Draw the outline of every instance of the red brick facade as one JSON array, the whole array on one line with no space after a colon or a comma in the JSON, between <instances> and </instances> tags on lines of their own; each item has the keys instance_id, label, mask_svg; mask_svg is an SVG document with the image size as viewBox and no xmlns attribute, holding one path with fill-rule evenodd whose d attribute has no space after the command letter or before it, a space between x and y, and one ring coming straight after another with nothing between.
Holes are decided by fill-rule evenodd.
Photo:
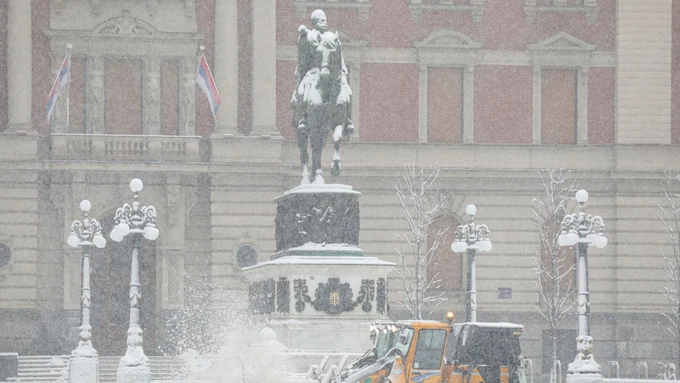
<instances>
[{"instance_id":1,"label":"red brick facade","mask_svg":"<svg viewBox=\"0 0 680 383\"><path fill-rule=\"evenodd\" d=\"M397 50L414 50L414 43L441 29L453 29L482 44L482 50L530 54L527 46L563 32L596 46L596 50L612 53L616 50L616 6L614 0L598 0L599 10L596 21L590 25L582 13L539 13L533 22L527 21L521 0L488 2L479 22L475 22L469 12L426 11L415 21L411 14L406 0L372 0L368 20L362 21L357 11L352 9L327 9L330 28L342 30L354 38L367 41L367 49L391 48ZM393 142L415 142L419 140L419 75L417 62L405 62L396 56L391 60L389 54L379 62L365 61L360 63L361 90L353 101L360 104L360 116L353 116L361 125L360 136L362 141ZM530 64L476 65L474 72L474 143L531 144L533 131L532 68ZM41 134L51 133L44 117L44 96L48 93L53 80L48 40L43 31L50 28L50 4L49 0L32 0L33 24L33 96L32 115L33 123ZM615 82L615 67L591 67L588 76L588 144L614 144ZM252 64L257 58L252 58L252 0L238 0L239 64L239 132L249 133L252 119ZM462 142L463 104L458 112L446 109L446 101L438 97L426 114L433 125L431 142ZM277 126L285 139L294 139L290 121L289 103L294 83L294 61L279 59L277 67ZM177 134L180 125L177 99L167 94L179 91L178 83L166 76L178 76L176 64L163 63L163 109L162 133ZM280 47L294 48L299 24L311 25L308 16L298 17L292 1L278 1L277 6L277 42ZM214 0L196 2L197 32L203 34L202 44L206 46L206 59L213 66L214 39ZM677 15L673 20L673 78L672 141L680 142L677 82L679 78L680 26ZM73 74L71 105L73 132L85 132L85 117L84 98L77 95L85 90L85 77ZM206 99L196 97L196 135L208 136L214 131L214 123ZM5 55L0 56L0 126L7 124L7 64ZM7 28L0 28L0 49L6 50ZM0 1L0 23L5 25L7 2ZM85 64L75 59L73 68L87 72ZM446 128L444 121L451 119L451 113L455 114L456 123ZM445 94L442 90L431 90L428 97ZM440 137L447 129L454 132L451 137ZM137 132L126 128L127 133ZM457 89L449 94L459 93Z\"/></svg>"}]
</instances>

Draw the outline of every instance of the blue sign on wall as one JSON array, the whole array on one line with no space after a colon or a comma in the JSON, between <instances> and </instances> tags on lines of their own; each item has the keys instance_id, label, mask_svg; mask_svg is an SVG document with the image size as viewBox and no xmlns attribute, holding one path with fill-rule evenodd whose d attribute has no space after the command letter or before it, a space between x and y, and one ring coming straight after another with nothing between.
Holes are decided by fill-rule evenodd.
<instances>
[{"instance_id":1,"label":"blue sign on wall","mask_svg":"<svg viewBox=\"0 0 680 383\"><path fill-rule=\"evenodd\" d=\"M498 299L512 299L512 288L504 287L499 287L498 290Z\"/></svg>"}]
</instances>

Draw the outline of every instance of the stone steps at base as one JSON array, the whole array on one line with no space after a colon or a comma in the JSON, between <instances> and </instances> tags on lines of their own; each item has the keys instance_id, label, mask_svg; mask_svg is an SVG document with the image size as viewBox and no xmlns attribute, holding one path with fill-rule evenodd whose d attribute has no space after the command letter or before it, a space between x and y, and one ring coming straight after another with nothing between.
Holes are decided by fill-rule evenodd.
<instances>
[{"instance_id":1,"label":"stone steps at base","mask_svg":"<svg viewBox=\"0 0 680 383\"><path fill-rule=\"evenodd\" d=\"M6 381L14 383L45 382L54 383L63 376L68 366L70 358L67 354L57 356L18 356L18 376L10 378ZM182 378L186 376L186 363L185 359L174 356L150 356L149 360L152 382L181 382ZM99 377L100 383L116 383L117 372L121 356L99 356Z\"/></svg>"}]
</instances>

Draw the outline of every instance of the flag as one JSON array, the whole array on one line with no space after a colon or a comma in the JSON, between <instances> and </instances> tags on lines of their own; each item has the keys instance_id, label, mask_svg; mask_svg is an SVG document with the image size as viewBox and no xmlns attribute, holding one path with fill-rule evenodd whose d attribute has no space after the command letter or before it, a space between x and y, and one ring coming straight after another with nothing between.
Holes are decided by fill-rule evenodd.
<instances>
[{"instance_id":1,"label":"flag","mask_svg":"<svg viewBox=\"0 0 680 383\"><path fill-rule=\"evenodd\" d=\"M206 95L210 104L212 114L214 118L220 105L220 97L215 82L204 55L202 53L199 65L197 72L196 82Z\"/></svg>"},{"instance_id":2,"label":"flag","mask_svg":"<svg viewBox=\"0 0 680 383\"><path fill-rule=\"evenodd\" d=\"M70 73L70 53L67 53L65 57L59 72L52 88L46 100L46 105L47 121L49 122L55 107L61 88L67 84L69 79Z\"/></svg>"}]
</instances>

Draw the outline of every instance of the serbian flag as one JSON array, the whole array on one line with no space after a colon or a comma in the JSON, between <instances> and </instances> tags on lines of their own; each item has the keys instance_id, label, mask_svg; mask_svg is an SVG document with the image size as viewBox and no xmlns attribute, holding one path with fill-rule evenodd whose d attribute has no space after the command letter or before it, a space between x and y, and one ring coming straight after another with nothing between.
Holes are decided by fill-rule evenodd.
<instances>
[{"instance_id":1,"label":"serbian flag","mask_svg":"<svg viewBox=\"0 0 680 383\"><path fill-rule=\"evenodd\" d=\"M46 107L47 121L49 122L55 107L60 91L68 82L70 74L70 55L71 54L67 53L64 59L58 75L50 92L46 100Z\"/></svg>"},{"instance_id":2,"label":"serbian flag","mask_svg":"<svg viewBox=\"0 0 680 383\"><path fill-rule=\"evenodd\" d=\"M204 55L202 54L199 62L196 80L196 82L206 95L210 104L212 114L214 118L220 105L220 96L213 77Z\"/></svg>"}]
</instances>

